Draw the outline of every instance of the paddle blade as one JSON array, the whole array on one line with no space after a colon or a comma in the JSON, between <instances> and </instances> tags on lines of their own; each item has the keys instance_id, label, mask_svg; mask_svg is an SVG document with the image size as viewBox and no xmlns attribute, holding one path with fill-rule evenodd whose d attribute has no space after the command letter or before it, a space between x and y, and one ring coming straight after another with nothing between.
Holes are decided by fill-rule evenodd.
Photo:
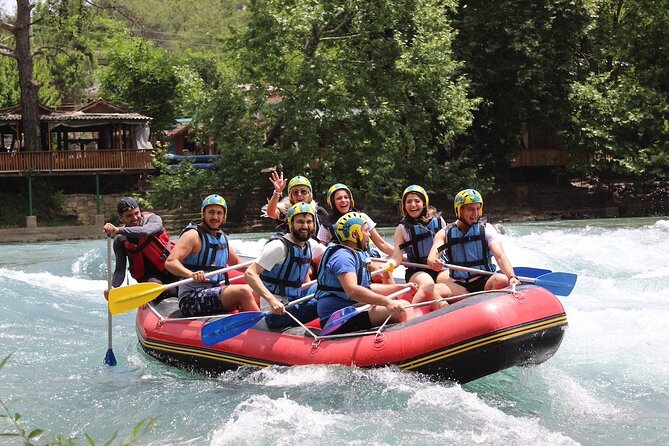
<instances>
[{"instance_id":1,"label":"paddle blade","mask_svg":"<svg viewBox=\"0 0 669 446\"><path fill-rule=\"evenodd\" d=\"M577 278L576 274L561 272L553 272L537 277L535 280L535 284L544 288L559 296L569 296L575 285Z\"/></svg>"},{"instance_id":2,"label":"paddle blade","mask_svg":"<svg viewBox=\"0 0 669 446\"><path fill-rule=\"evenodd\" d=\"M140 283L112 289L109 293L109 300L108 298L109 309L112 315L116 315L133 310L143 305L148 303L157 297L168 288L167 286L150 282L145 283Z\"/></svg>"},{"instance_id":3,"label":"paddle blade","mask_svg":"<svg viewBox=\"0 0 669 446\"><path fill-rule=\"evenodd\" d=\"M105 359L104 360L104 364L110 366L115 366L117 365L117 361L112 349L110 348L109 348L106 353Z\"/></svg>"},{"instance_id":4,"label":"paddle blade","mask_svg":"<svg viewBox=\"0 0 669 446\"><path fill-rule=\"evenodd\" d=\"M201 335L202 341L205 346L211 346L224 341L240 334L256 325L259 321L265 317L266 313L262 312L243 312L216 320L204 325L201 329Z\"/></svg>"},{"instance_id":5,"label":"paddle blade","mask_svg":"<svg viewBox=\"0 0 669 446\"><path fill-rule=\"evenodd\" d=\"M518 277L524 277L535 278L552 272L551 270L545 269L536 268L528 267L523 267L521 266L519 267L513 266L514 272Z\"/></svg>"},{"instance_id":6,"label":"paddle blade","mask_svg":"<svg viewBox=\"0 0 669 446\"><path fill-rule=\"evenodd\" d=\"M348 306L337 311L332 314L321 331L320 335L323 336L327 335L337 330L353 317L358 314L358 309L352 306Z\"/></svg>"}]
</instances>

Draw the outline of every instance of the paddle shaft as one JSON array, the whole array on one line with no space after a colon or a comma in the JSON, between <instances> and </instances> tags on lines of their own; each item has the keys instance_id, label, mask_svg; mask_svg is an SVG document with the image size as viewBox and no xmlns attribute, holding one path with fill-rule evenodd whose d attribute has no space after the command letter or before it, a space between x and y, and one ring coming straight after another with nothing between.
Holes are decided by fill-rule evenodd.
<instances>
[{"instance_id":1,"label":"paddle shaft","mask_svg":"<svg viewBox=\"0 0 669 446\"><path fill-rule=\"evenodd\" d=\"M446 268L471 273L471 274L488 275L492 276L496 274L495 272L487 271L445 263L444 265L444 269ZM425 264L410 262L401 262L405 266L415 268L432 269L429 265ZM524 282L531 283L535 283L537 279L526 277L518 277L518 279Z\"/></svg>"},{"instance_id":2,"label":"paddle shaft","mask_svg":"<svg viewBox=\"0 0 669 446\"><path fill-rule=\"evenodd\" d=\"M107 324L108 332L108 349L104 361L104 365L115 366L117 363L112 347L112 314L108 307L108 312ZM112 279L113 275L112 270L112 235L108 233L106 238L107 242L107 268L108 290L112 289Z\"/></svg>"},{"instance_id":3,"label":"paddle shaft","mask_svg":"<svg viewBox=\"0 0 669 446\"><path fill-rule=\"evenodd\" d=\"M206 278L214 276L218 274L224 273L228 271L245 267L249 266L256 261L254 260L251 260L235 265L223 268L206 273L205 276ZM193 277L164 285L164 290L174 288L187 283L193 282L194 281Z\"/></svg>"}]
</instances>

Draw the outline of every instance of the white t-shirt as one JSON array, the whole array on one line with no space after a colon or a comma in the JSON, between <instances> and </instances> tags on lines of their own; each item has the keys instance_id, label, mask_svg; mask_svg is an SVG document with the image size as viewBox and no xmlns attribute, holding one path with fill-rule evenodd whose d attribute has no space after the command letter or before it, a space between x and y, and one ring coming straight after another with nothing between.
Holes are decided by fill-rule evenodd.
<instances>
[{"instance_id":1,"label":"white t-shirt","mask_svg":"<svg viewBox=\"0 0 669 446\"><path fill-rule=\"evenodd\" d=\"M263 247L256 261L257 264L267 271L271 270L275 265L283 263L287 257L288 253L288 248L281 240L277 239L278 240L272 240ZM312 260L318 262L327 248L312 238L310 238L308 242L310 244L312 252ZM284 237L288 240L294 243L296 242L292 234L285 234Z\"/></svg>"},{"instance_id":2,"label":"white t-shirt","mask_svg":"<svg viewBox=\"0 0 669 446\"><path fill-rule=\"evenodd\" d=\"M324 225L320 225L317 237L320 241L326 244L332 240L332 234L328 228ZM367 222L370 232L375 228L377 224L367 214L363 212L359 212Z\"/></svg>"},{"instance_id":3,"label":"white t-shirt","mask_svg":"<svg viewBox=\"0 0 669 446\"><path fill-rule=\"evenodd\" d=\"M485 227L486 243L487 241L488 246L490 246L495 243L497 243L501 241L501 236L494 226L489 223L486 222Z\"/></svg>"}]
</instances>

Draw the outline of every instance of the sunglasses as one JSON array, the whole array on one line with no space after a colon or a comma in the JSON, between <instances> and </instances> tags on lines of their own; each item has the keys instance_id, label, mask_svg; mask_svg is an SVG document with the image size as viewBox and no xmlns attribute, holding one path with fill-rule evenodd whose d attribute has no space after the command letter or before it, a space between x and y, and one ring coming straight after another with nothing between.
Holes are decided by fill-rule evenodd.
<instances>
[{"instance_id":1,"label":"sunglasses","mask_svg":"<svg viewBox=\"0 0 669 446\"><path fill-rule=\"evenodd\" d=\"M302 189L298 190L294 189L290 192L292 196L303 195L307 195L311 192L307 189Z\"/></svg>"}]
</instances>

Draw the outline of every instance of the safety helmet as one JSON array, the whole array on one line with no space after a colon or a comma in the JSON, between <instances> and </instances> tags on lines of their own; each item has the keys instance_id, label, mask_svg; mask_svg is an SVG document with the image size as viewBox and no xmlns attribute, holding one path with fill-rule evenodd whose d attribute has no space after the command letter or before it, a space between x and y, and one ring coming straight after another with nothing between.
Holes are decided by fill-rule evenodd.
<instances>
[{"instance_id":1,"label":"safety helmet","mask_svg":"<svg viewBox=\"0 0 669 446\"><path fill-rule=\"evenodd\" d=\"M299 175L294 177L289 181L288 185L288 189L289 193L290 191L294 186L303 185L307 187L310 191L311 192L313 191L311 183L306 177Z\"/></svg>"},{"instance_id":2,"label":"safety helmet","mask_svg":"<svg viewBox=\"0 0 669 446\"><path fill-rule=\"evenodd\" d=\"M455 197L454 202L454 206L456 217L460 219L460 211L463 205L473 203L480 203L481 206L479 210L479 218L481 218L483 213L483 199L480 193L473 189L466 189L459 192Z\"/></svg>"},{"instance_id":3,"label":"safety helmet","mask_svg":"<svg viewBox=\"0 0 669 446\"><path fill-rule=\"evenodd\" d=\"M412 185L407 187L404 191L402 195L402 211L406 214L405 207L405 198L407 194L411 193L415 193L421 195L424 201L424 207L426 211L429 205L429 197L427 193L424 188L418 185Z\"/></svg>"},{"instance_id":4,"label":"safety helmet","mask_svg":"<svg viewBox=\"0 0 669 446\"><path fill-rule=\"evenodd\" d=\"M331 209L335 210L334 199L334 193L339 190L343 190L347 191L350 199L350 209L354 208L354 200L351 192L349 188L345 185L341 183L336 183L330 187L327 193L326 200L327 204L329 205Z\"/></svg>"},{"instance_id":5,"label":"safety helmet","mask_svg":"<svg viewBox=\"0 0 669 446\"><path fill-rule=\"evenodd\" d=\"M363 238L363 227L367 222L360 212L348 212L338 219L335 226L335 234L340 242L350 241L359 243Z\"/></svg>"},{"instance_id":6,"label":"safety helmet","mask_svg":"<svg viewBox=\"0 0 669 446\"><path fill-rule=\"evenodd\" d=\"M316 225L317 220L316 213L314 209L310 204L304 202L300 202L295 204L290 207L287 213L287 221L289 230L292 230L292 224L293 218L297 215L307 213L312 215Z\"/></svg>"},{"instance_id":7,"label":"safety helmet","mask_svg":"<svg viewBox=\"0 0 669 446\"><path fill-rule=\"evenodd\" d=\"M225 209L226 215L228 210L226 201L223 197L217 194L211 194L205 198L202 202L201 207L201 213L203 213L205 208L210 205L219 205Z\"/></svg>"}]
</instances>

